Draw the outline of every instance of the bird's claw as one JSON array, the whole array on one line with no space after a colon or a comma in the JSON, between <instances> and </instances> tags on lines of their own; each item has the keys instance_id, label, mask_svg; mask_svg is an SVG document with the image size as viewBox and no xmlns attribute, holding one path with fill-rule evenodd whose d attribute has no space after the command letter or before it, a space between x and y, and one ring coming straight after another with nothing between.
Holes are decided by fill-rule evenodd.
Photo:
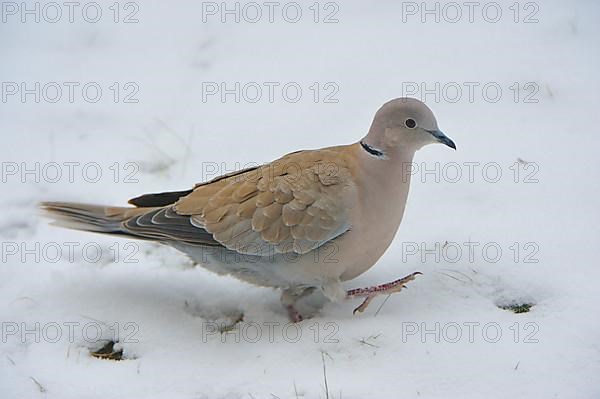
<instances>
[{"instance_id":1,"label":"bird's claw","mask_svg":"<svg viewBox=\"0 0 600 399\"><path fill-rule=\"evenodd\" d=\"M420 272L415 272L392 282L366 288L355 289L347 291L347 298L361 297L365 297L364 301L359 306L353 310L353 315L357 312L362 313L368 306L372 300L374 298L379 295L384 294L390 295L399 292L404 288L407 288L405 284L415 279L419 275L424 274Z\"/></svg>"}]
</instances>

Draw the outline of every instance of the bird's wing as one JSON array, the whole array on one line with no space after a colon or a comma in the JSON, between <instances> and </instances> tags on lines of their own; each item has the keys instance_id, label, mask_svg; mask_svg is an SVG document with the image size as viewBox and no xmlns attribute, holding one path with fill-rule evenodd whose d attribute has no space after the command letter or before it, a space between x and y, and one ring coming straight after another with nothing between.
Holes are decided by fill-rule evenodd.
<instances>
[{"instance_id":1,"label":"bird's wing","mask_svg":"<svg viewBox=\"0 0 600 399\"><path fill-rule=\"evenodd\" d=\"M349 212L356 200L356 185L353 176L354 161L345 147L333 147L328 149L305 151L289 154L271 163L249 170L223 176L196 186L191 193L179 198L173 205L154 210L149 213L127 221L124 225L131 233L172 239L200 245L220 245L242 254L264 253L265 249L278 253L307 253L342 234L350 228Z\"/></svg>"}]
</instances>

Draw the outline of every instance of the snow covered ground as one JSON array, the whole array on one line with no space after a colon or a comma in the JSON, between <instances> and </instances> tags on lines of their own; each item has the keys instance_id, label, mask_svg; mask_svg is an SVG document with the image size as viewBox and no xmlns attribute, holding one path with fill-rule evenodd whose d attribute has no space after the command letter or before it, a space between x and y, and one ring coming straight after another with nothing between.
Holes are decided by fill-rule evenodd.
<instances>
[{"instance_id":1,"label":"snow covered ground","mask_svg":"<svg viewBox=\"0 0 600 399\"><path fill-rule=\"evenodd\" d=\"M598 241L599 127L600 4L593 1L562 1L454 3L343 0L336 2L229 3L213 2L76 2L71 17L65 3L3 2L0 29L2 100L0 107L2 194L0 290L0 398L599 398L600 348ZM383 283L420 269L425 274L396 296L376 299L363 315L351 315L357 301L328 305L316 318L289 326L276 292L210 274L167 247L53 228L35 212L36 203L44 199L119 204L142 193L184 189L218 174L273 159L287 152L356 141L365 133L377 108L386 100L406 94L423 99L434 110L441 128L458 144L458 152L431 145L417 155L408 208L394 244L374 268L348 284L348 288ZM109 340L117 341L125 359L116 362L89 355ZM241 314L244 319L222 335L215 328L236 320ZM518 305L533 305L524 314L501 308Z\"/></svg>"}]
</instances>

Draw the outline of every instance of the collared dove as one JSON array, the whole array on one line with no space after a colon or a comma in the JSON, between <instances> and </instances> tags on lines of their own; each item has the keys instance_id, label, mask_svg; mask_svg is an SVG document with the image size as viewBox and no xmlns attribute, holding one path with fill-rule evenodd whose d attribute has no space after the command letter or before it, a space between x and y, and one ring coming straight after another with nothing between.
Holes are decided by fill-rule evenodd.
<instances>
[{"instance_id":1,"label":"collared dove","mask_svg":"<svg viewBox=\"0 0 600 399\"><path fill-rule=\"evenodd\" d=\"M188 254L196 263L218 274L227 274L256 285L281 288L282 301L293 321L300 321L302 317L295 306L297 301L319 289L325 298L335 301L345 298L366 297L364 301L355 311L363 311L375 295L397 292L420 272L416 272L393 282L372 287L345 291L341 283L355 278L373 266L390 245L401 223L409 190L410 176L407 170L417 150L430 143L442 143L455 149L455 143L440 131L433 113L426 105L416 99L398 98L385 103L377 112L367 135L353 144L293 152L270 163L221 176L184 191L142 195L128 202L136 207L111 207L63 202L45 202L40 205L55 219L54 224L69 228L161 242Z\"/></svg>"}]
</instances>

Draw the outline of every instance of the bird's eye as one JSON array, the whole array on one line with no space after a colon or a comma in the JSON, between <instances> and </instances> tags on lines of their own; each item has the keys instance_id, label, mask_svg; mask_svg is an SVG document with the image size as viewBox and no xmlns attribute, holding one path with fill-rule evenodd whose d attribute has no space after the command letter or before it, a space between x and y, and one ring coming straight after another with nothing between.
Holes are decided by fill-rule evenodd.
<instances>
[{"instance_id":1,"label":"bird's eye","mask_svg":"<svg viewBox=\"0 0 600 399\"><path fill-rule=\"evenodd\" d=\"M405 120L405 125L407 128L412 129L416 127L416 123L414 119L409 118Z\"/></svg>"}]
</instances>

